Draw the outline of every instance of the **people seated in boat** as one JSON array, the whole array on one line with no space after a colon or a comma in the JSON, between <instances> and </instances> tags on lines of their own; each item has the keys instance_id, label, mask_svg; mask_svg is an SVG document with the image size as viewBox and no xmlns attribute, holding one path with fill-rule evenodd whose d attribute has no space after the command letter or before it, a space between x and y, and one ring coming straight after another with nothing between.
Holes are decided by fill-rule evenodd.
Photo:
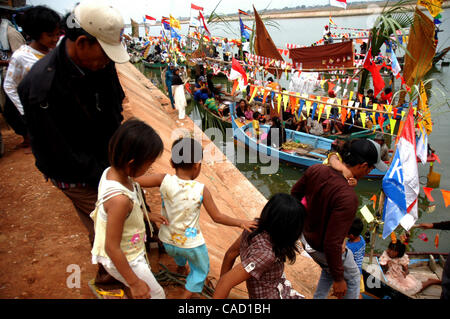
<instances>
[{"instance_id":1,"label":"people seated in boat","mask_svg":"<svg viewBox=\"0 0 450 319\"><path fill-rule=\"evenodd\" d=\"M388 161L389 159L389 148L386 143L384 139L383 135L381 132L377 132L375 137L374 140L376 142L379 144L381 149L380 150L381 160L384 161Z\"/></svg>"},{"instance_id":2,"label":"people seated in boat","mask_svg":"<svg viewBox=\"0 0 450 319\"><path fill-rule=\"evenodd\" d=\"M245 117L245 113L247 106L247 101L245 99L241 99L237 105L236 110L236 116L240 118L241 118Z\"/></svg>"},{"instance_id":3,"label":"people seated in boat","mask_svg":"<svg viewBox=\"0 0 450 319\"><path fill-rule=\"evenodd\" d=\"M371 108L374 103L379 103L377 99L375 98L373 89L368 89L365 96L369 98L369 102L366 106L366 99L364 98L363 100L362 107L369 108Z\"/></svg>"},{"instance_id":4,"label":"people seated in boat","mask_svg":"<svg viewBox=\"0 0 450 319\"><path fill-rule=\"evenodd\" d=\"M246 103L244 114L244 115L247 121L248 120L253 120L253 116L254 112L253 111L248 103Z\"/></svg>"},{"instance_id":5,"label":"people seated in boat","mask_svg":"<svg viewBox=\"0 0 450 319\"><path fill-rule=\"evenodd\" d=\"M259 142L262 132L260 126L259 118L260 114L259 112L254 112L253 115L252 128L253 126L253 135L257 140Z\"/></svg>"},{"instance_id":6,"label":"people seated in boat","mask_svg":"<svg viewBox=\"0 0 450 319\"><path fill-rule=\"evenodd\" d=\"M318 120L317 120L310 117L307 120L307 124L306 129L308 134L311 134L319 136L323 134L323 128L322 124L319 123Z\"/></svg>"},{"instance_id":7,"label":"people seated in boat","mask_svg":"<svg viewBox=\"0 0 450 319\"><path fill-rule=\"evenodd\" d=\"M208 98L205 100L204 105L211 111L219 115L221 115L219 112L219 106L218 97L213 95L212 92L209 92L208 94Z\"/></svg>"},{"instance_id":8,"label":"people seated in boat","mask_svg":"<svg viewBox=\"0 0 450 319\"><path fill-rule=\"evenodd\" d=\"M381 94L379 103L384 104L391 104L393 96L392 89L391 87L386 87Z\"/></svg>"},{"instance_id":9,"label":"people seated in boat","mask_svg":"<svg viewBox=\"0 0 450 319\"><path fill-rule=\"evenodd\" d=\"M203 104L208 97L209 88L208 90L208 88L206 79L202 76L201 75L198 79L198 81L196 81L194 91L194 99L201 104Z\"/></svg>"},{"instance_id":10,"label":"people seated in boat","mask_svg":"<svg viewBox=\"0 0 450 319\"><path fill-rule=\"evenodd\" d=\"M286 134L285 129L286 128L282 127L280 119L277 117L275 117L271 119L272 123L272 124L268 132L267 137L267 146L269 146L275 148L280 148L282 144L286 142Z\"/></svg>"},{"instance_id":11,"label":"people seated in boat","mask_svg":"<svg viewBox=\"0 0 450 319\"><path fill-rule=\"evenodd\" d=\"M384 272L389 285L390 285L404 293L410 295L414 295L420 292L429 286L434 284L441 285L441 280L430 278L425 281L420 281L413 275L409 273L408 264L409 266L409 258L406 253L406 245L397 239L396 241L391 241L388 247L379 258L379 262Z\"/></svg>"}]
</instances>

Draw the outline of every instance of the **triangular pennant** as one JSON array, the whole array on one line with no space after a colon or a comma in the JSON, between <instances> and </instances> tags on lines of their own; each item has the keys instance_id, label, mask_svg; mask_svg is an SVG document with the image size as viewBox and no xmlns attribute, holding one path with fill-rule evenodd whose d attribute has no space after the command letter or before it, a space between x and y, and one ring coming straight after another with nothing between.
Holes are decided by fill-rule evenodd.
<instances>
[{"instance_id":1,"label":"triangular pennant","mask_svg":"<svg viewBox=\"0 0 450 319\"><path fill-rule=\"evenodd\" d=\"M342 109L341 107L341 121L344 126L347 116L347 108L343 107Z\"/></svg>"},{"instance_id":2,"label":"triangular pennant","mask_svg":"<svg viewBox=\"0 0 450 319\"><path fill-rule=\"evenodd\" d=\"M444 199L445 207L448 207L450 204L450 191L444 190L441 189L442 194Z\"/></svg>"},{"instance_id":3,"label":"triangular pennant","mask_svg":"<svg viewBox=\"0 0 450 319\"><path fill-rule=\"evenodd\" d=\"M233 86L231 94L233 96L238 87L238 81L236 80L233 81Z\"/></svg>"},{"instance_id":4,"label":"triangular pennant","mask_svg":"<svg viewBox=\"0 0 450 319\"><path fill-rule=\"evenodd\" d=\"M263 98L263 104L267 103L266 102L267 96L269 95L270 91L269 89L264 89Z\"/></svg>"},{"instance_id":5,"label":"triangular pennant","mask_svg":"<svg viewBox=\"0 0 450 319\"><path fill-rule=\"evenodd\" d=\"M398 121L392 118L388 121L390 121L390 127L391 133L393 136L395 128L396 124L396 121Z\"/></svg>"},{"instance_id":6,"label":"triangular pennant","mask_svg":"<svg viewBox=\"0 0 450 319\"><path fill-rule=\"evenodd\" d=\"M298 112L299 118L301 114L302 116L302 109L305 103L305 102L304 100L300 100Z\"/></svg>"},{"instance_id":7,"label":"triangular pennant","mask_svg":"<svg viewBox=\"0 0 450 319\"><path fill-rule=\"evenodd\" d=\"M312 113L311 118L314 119L315 114L317 107L318 104L316 103L318 102L314 102L313 105L312 109Z\"/></svg>"},{"instance_id":8,"label":"triangular pennant","mask_svg":"<svg viewBox=\"0 0 450 319\"><path fill-rule=\"evenodd\" d=\"M287 90L282 93L286 93L286 94L284 94L282 98L283 100L284 111L288 110L287 109L288 104L289 100L289 95L287 95Z\"/></svg>"},{"instance_id":9,"label":"triangular pennant","mask_svg":"<svg viewBox=\"0 0 450 319\"><path fill-rule=\"evenodd\" d=\"M281 104L282 98L282 94L278 94L277 99L277 112L280 113Z\"/></svg>"},{"instance_id":10,"label":"triangular pennant","mask_svg":"<svg viewBox=\"0 0 450 319\"><path fill-rule=\"evenodd\" d=\"M319 107L318 120L320 121L324 108L325 107L324 104L320 104Z\"/></svg>"},{"instance_id":11,"label":"triangular pennant","mask_svg":"<svg viewBox=\"0 0 450 319\"><path fill-rule=\"evenodd\" d=\"M382 132L384 133L383 125L385 120L384 116L380 115L379 115L378 119L378 123L380 127Z\"/></svg>"},{"instance_id":12,"label":"triangular pennant","mask_svg":"<svg viewBox=\"0 0 450 319\"><path fill-rule=\"evenodd\" d=\"M364 129L366 126L366 113L362 111L361 113L360 111L360 116L363 127Z\"/></svg>"},{"instance_id":13,"label":"triangular pennant","mask_svg":"<svg viewBox=\"0 0 450 319\"><path fill-rule=\"evenodd\" d=\"M307 116L309 119L310 109L311 111L311 106L312 102L308 100L307 102L306 100L306 104Z\"/></svg>"},{"instance_id":14,"label":"triangular pennant","mask_svg":"<svg viewBox=\"0 0 450 319\"><path fill-rule=\"evenodd\" d=\"M430 202L434 202L434 200L432 196L431 197L431 192L433 189L434 188L427 187L423 187L424 192Z\"/></svg>"},{"instance_id":15,"label":"triangular pennant","mask_svg":"<svg viewBox=\"0 0 450 319\"><path fill-rule=\"evenodd\" d=\"M373 200L373 208L375 211L376 207L377 196L375 193L370 199L372 202Z\"/></svg>"}]
</instances>

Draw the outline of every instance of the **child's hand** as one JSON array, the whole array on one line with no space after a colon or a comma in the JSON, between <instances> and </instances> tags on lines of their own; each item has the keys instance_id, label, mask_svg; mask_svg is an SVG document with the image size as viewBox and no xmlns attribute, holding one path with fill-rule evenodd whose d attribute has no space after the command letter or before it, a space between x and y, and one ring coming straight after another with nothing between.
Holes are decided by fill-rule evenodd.
<instances>
[{"instance_id":1,"label":"child's hand","mask_svg":"<svg viewBox=\"0 0 450 319\"><path fill-rule=\"evenodd\" d=\"M242 221L240 228L241 228L250 232L251 232L255 229L256 229L258 225L257 221L253 220L251 221Z\"/></svg>"},{"instance_id":2,"label":"child's hand","mask_svg":"<svg viewBox=\"0 0 450 319\"><path fill-rule=\"evenodd\" d=\"M168 225L169 223L167 219L163 216L161 214L157 214L151 213L153 214L149 214L149 219L154 222L160 223L164 225Z\"/></svg>"},{"instance_id":3,"label":"child's hand","mask_svg":"<svg viewBox=\"0 0 450 319\"><path fill-rule=\"evenodd\" d=\"M143 280L139 279L134 285L130 285L130 288L133 299L149 299L150 297L150 289L149 287Z\"/></svg>"}]
</instances>

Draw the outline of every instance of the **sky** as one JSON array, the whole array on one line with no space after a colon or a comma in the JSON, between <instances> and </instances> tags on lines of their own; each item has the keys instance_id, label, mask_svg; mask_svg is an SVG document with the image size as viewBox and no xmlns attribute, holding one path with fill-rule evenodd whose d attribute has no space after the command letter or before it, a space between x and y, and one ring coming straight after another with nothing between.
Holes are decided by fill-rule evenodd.
<instances>
[{"instance_id":1,"label":"sky","mask_svg":"<svg viewBox=\"0 0 450 319\"><path fill-rule=\"evenodd\" d=\"M131 18L141 23L142 17L146 14L160 20L162 16L167 16L170 14L175 17L188 17L190 14L190 3L203 7L206 15L212 12L220 0L124 0L106 0L121 11L126 24ZM257 10L271 9L288 7L320 5L325 5L329 3L329 0L305 0L301 1L297 0L222 0L217 8L216 12L222 14L237 13L238 8L245 11L252 10L253 3ZM71 10L79 0L27 0L27 5L46 5L62 14L64 14ZM347 0L347 3L356 2L351 0ZM338 11L343 9L336 8ZM357 2L362 0L355 0Z\"/></svg>"}]
</instances>

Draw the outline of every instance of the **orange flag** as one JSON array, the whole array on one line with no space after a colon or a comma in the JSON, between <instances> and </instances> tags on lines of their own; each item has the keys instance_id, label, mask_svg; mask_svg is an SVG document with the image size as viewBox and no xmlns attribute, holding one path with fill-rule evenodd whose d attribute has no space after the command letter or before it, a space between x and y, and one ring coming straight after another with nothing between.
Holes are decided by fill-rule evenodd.
<instances>
[{"instance_id":1,"label":"orange flag","mask_svg":"<svg viewBox=\"0 0 450 319\"><path fill-rule=\"evenodd\" d=\"M263 103L266 103L266 100L268 95L271 91L272 90L265 89L263 95Z\"/></svg>"},{"instance_id":2,"label":"orange flag","mask_svg":"<svg viewBox=\"0 0 450 319\"><path fill-rule=\"evenodd\" d=\"M375 193L371 198L370 200L373 201L373 208L374 210L376 209L376 205L377 197Z\"/></svg>"},{"instance_id":3,"label":"orange flag","mask_svg":"<svg viewBox=\"0 0 450 319\"><path fill-rule=\"evenodd\" d=\"M238 82L239 81L235 80L234 79L233 86L232 90L231 95L235 95L234 94L238 86Z\"/></svg>"},{"instance_id":4,"label":"orange flag","mask_svg":"<svg viewBox=\"0 0 450 319\"><path fill-rule=\"evenodd\" d=\"M343 108L345 107L341 108L341 120L343 125L344 125L347 117L347 108Z\"/></svg>"},{"instance_id":5,"label":"orange flag","mask_svg":"<svg viewBox=\"0 0 450 319\"><path fill-rule=\"evenodd\" d=\"M423 187L424 192L430 202L434 202L434 200L432 196L431 197L431 192L433 189L434 188L427 187Z\"/></svg>"},{"instance_id":6,"label":"orange flag","mask_svg":"<svg viewBox=\"0 0 450 319\"><path fill-rule=\"evenodd\" d=\"M448 207L450 204L450 191L444 190L441 189L442 194L444 199L445 205L445 207Z\"/></svg>"}]
</instances>

